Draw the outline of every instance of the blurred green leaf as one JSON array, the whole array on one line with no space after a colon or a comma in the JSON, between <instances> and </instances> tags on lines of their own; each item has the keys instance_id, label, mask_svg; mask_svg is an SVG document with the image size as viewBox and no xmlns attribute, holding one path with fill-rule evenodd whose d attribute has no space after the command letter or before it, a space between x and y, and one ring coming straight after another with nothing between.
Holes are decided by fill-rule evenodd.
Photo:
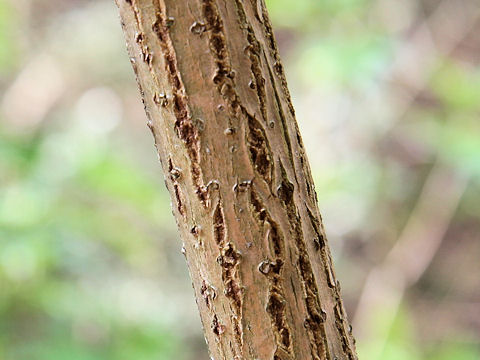
<instances>
[{"instance_id":1,"label":"blurred green leaf","mask_svg":"<svg viewBox=\"0 0 480 360\"><path fill-rule=\"evenodd\" d=\"M358 13L364 11L366 6L371 0L326 0L322 1L308 0L293 1L285 0L266 0L268 10L273 22L280 27L289 27L297 29L304 29L306 25L314 26L318 29L324 25L325 21L329 21L336 16L348 14L354 14L358 16Z\"/></svg>"},{"instance_id":2,"label":"blurred green leaf","mask_svg":"<svg viewBox=\"0 0 480 360\"><path fill-rule=\"evenodd\" d=\"M433 74L431 82L431 87L433 91L445 105L448 111L480 111L480 71L477 69L464 67L449 61L444 61Z\"/></svg>"},{"instance_id":3,"label":"blurred green leaf","mask_svg":"<svg viewBox=\"0 0 480 360\"><path fill-rule=\"evenodd\" d=\"M478 360L480 357L480 346L473 344L475 343L461 342L446 342L434 347L427 355L426 360Z\"/></svg>"},{"instance_id":4,"label":"blurred green leaf","mask_svg":"<svg viewBox=\"0 0 480 360\"><path fill-rule=\"evenodd\" d=\"M305 44L303 49L300 54L297 65L298 67L297 71L301 75L307 86L313 87L318 85L319 80L322 85L326 84L337 86L344 84L353 85L372 81L389 63L391 51L391 47L388 40L380 36L376 36L373 34L357 35L350 34L343 36L339 36L334 38L322 39L315 38Z\"/></svg>"},{"instance_id":5,"label":"blurred green leaf","mask_svg":"<svg viewBox=\"0 0 480 360\"><path fill-rule=\"evenodd\" d=\"M17 64L18 58L18 54L17 43L18 39L15 32L18 31L17 23L19 20L16 15L14 7L7 1L2 0L0 3L0 75L5 75Z\"/></svg>"}]
</instances>

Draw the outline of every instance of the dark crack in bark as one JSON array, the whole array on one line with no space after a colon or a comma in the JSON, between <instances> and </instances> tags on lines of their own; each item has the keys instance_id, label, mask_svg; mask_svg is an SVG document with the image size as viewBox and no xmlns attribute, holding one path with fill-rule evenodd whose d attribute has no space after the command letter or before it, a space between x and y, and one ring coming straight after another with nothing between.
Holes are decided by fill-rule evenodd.
<instances>
[{"instance_id":1,"label":"dark crack in bark","mask_svg":"<svg viewBox=\"0 0 480 360\"><path fill-rule=\"evenodd\" d=\"M199 199L206 208L209 204L208 193L203 181L200 163L200 142L198 130L194 125L188 104L188 100L183 82L178 68L176 54L169 32L170 25L168 18L162 9L159 0L153 0L156 20L152 25L152 30L159 40L164 59L165 68L172 90L172 101L173 111L176 117L175 126L177 134L184 144L185 144L190 161L190 171L193 182L196 188L196 193Z\"/></svg>"},{"instance_id":2,"label":"dark crack in bark","mask_svg":"<svg viewBox=\"0 0 480 360\"><path fill-rule=\"evenodd\" d=\"M273 260L266 259L259 265L258 270L267 277L269 282L268 295L266 310L270 317L276 341L277 347L275 353L277 357L279 353L287 354L288 358L282 357L282 359L294 359L291 331L287 321L285 293L283 282L284 282L282 269L285 261L285 241L278 225L272 218L262 201L260 196L256 192L253 185L250 190L250 204L253 210L255 218L262 230L270 248Z\"/></svg>"},{"instance_id":3,"label":"dark crack in bark","mask_svg":"<svg viewBox=\"0 0 480 360\"><path fill-rule=\"evenodd\" d=\"M219 201L215 208L213 216L213 229L215 242L219 248L220 254L217 258L218 263L222 269L222 279L224 287L224 294L229 299L232 312L231 319L234 338L236 343L232 350L236 356L242 356L243 350L243 333L242 320L243 292L240 283L240 278L238 269L242 255L237 251L232 243L227 240L225 219L222 205Z\"/></svg>"},{"instance_id":4,"label":"dark crack in bark","mask_svg":"<svg viewBox=\"0 0 480 360\"><path fill-rule=\"evenodd\" d=\"M290 225L291 234L293 237L298 254L297 265L298 272L301 279L305 304L308 316L305 320L304 325L307 331L310 341L312 358L316 360L331 360L326 341L325 324L325 319L322 315L324 312L321 306L318 294L318 288L304 239L302 227L302 220L298 212L294 199L295 188L293 184L289 181L282 163L280 163L280 168L282 176L280 184L277 189L277 196L282 202L286 210Z\"/></svg>"}]
</instances>

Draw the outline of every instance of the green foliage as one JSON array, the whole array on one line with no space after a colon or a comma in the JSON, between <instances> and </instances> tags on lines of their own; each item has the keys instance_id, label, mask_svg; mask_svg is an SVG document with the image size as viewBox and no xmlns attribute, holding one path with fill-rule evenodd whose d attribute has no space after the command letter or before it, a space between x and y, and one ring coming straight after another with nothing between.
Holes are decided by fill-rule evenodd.
<instances>
[{"instance_id":1,"label":"green foliage","mask_svg":"<svg viewBox=\"0 0 480 360\"><path fill-rule=\"evenodd\" d=\"M16 24L19 20L13 6L7 1L0 1L0 76L4 75L15 66L17 65L19 50L16 43L19 39L17 35L18 28Z\"/></svg>"},{"instance_id":2,"label":"green foliage","mask_svg":"<svg viewBox=\"0 0 480 360\"><path fill-rule=\"evenodd\" d=\"M437 68L432 77L432 82L431 86L433 91L445 105L446 108L451 111L473 112L480 110L480 70L457 64L447 60Z\"/></svg>"},{"instance_id":3,"label":"green foliage","mask_svg":"<svg viewBox=\"0 0 480 360\"><path fill-rule=\"evenodd\" d=\"M307 0L298 1L280 0L267 0L266 2L270 16L278 27L288 27L296 29L305 30L314 28L317 29L333 18L357 16L360 13L366 10L370 0L327 0L323 1Z\"/></svg>"},{"instance_id":4,"label":"green foliage","mask_svg":"<svg viewBox=\"0 0 480 360\"><path fill-rule=\"evenodd\" d=\"M461 341L456 342L452 341L450 342L446 342L435 348L431 350L426 358L428 360L449 360L453 359L458 360L477 360L480 356L480 350L479 346L472 343Z\"/></svg>"}]
</instances>

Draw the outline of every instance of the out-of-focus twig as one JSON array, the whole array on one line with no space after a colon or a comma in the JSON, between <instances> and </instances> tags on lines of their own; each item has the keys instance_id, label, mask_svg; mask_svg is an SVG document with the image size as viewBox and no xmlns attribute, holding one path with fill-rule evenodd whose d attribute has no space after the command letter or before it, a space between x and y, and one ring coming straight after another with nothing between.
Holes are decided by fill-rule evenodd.
<instances>
[{"instance_id":1,"label":"out-of-focus twig","mask_svg":"<svg viewBox=\"0 0 480 360\"><path fill-rule=\"evenodd\" d=\"M391 125L384 128L387 132L395 122L403 117L416 99L428 85L431 75L430 70L435 63L452 52L457 46L473 29L480 16L479 8L472 8L471 4L464 1L451 1L445 0L440 3L435 10L418 25L414 33L394 50L394 61L386 72L382 81L385 85L380 91L382 95L382 102L389 104L388 112L394 115L394 119L385 119L388 114L377 114L385 123ZM454 21L450 19L462 19L462 21Z\"/></svg>"},{"instance_id":2,"label":"out-of-focus twig","mask_svg":"<svg viewBox=\"0 0 480 360\"><path fill-rule=\"evenodd\" d=\"M432 260L440 245L467 185L467 178L442 164L436 163L432 169L426 181L417 203L404 229L397 242L380 265L372 269L367 278L360 298L353 322L358 337L362 340L368 340L375 337L375 341L378 345L376 358L380 358L383 348L388 336L388 332L396 316L400 303L407 288L415 283L422 275ZM377 333L369 327L374 325L372 319L380 312L384 326L381 333Z\"/></svg>"},{"instance_id":3,"label":"out-of-focus twig","mask_svg":"<svg viewBox=\"0 0 480 360\"><path fill-rule=\"evenodd\" d=\"M358 340L367 341L375 338L376 354L370 354L375 359L380 358L388 337L388 332L395 318L406 289L419 279L431 262L439 247L466 187L467 179L444 165L437 163L433 167L425 182L424 187L406 225L397 242L381 264L373 268L368 275L356 310L353 322ZM428 84L430 74L427 71L441 55L446 55L452 52L461 41L469 34L479 17L479 12L460 2L443 1L429 17L420 25L407 43L397 49L396 60L386 74L385 82L390 89L384 90L383 94L390 94L391 98L384 101L394 107L395 120L402 118L415 100ZM378 333L374 331L375 321L371 320L381 313L383 328ZM462 18L463 22L452 22L448 20L452 18Z\"/></svg>"},{"instance_id":4,"label":"out-of-focus twig","mask_svg":"<svg viewBox=\"0 0 480 360\"><path fill-rule=\"evenodd\" d=\"M43 121L46 115L52 108L56 102L62 95L66 89L66 85L62 74L57 63L53 57L47 54L39 54L28 63L22 70L0 98L0 113L10 125L14 125L15 128L33 128Z\"/></svg>"}]
</instances>

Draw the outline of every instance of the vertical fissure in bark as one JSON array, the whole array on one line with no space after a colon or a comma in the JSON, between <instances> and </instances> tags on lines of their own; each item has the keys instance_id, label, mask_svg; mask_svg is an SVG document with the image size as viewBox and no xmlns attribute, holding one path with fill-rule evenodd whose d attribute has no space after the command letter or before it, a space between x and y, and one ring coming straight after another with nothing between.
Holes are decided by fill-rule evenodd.
<instances>
[{"instance_id":1,"label":"vertical fissure in bark","mask_svg":"<svg viewBox=\"0 0 480 360\"><path fill-rule=\"evenodd\" d=\"M272 152L264 129L260 123L252 116L247 113L245 115L247 119L247 135L246 140L251 162L256 171L266 183L270 186L272 182L273 173L274 169Z\"/></svg>"},{"instance_id":2,"label":"vertical fissure in bark","mask_svg":"<svg viewBox=\"0 0 480 360\"><path fill-rule=\"evenodd\" d=\"M235 0L240 26L246 35L246 37L248 44L244 49L245 53L247 54L251 64L250 67L253 78L249 83L249 87L256 90L258 101L259 101L260 111L265 123L267 122L266 92L265 83L265 79L263 75L261 60L261 56L262 48L260 43L255 36L255 33L252 26L248 20L245 11L245 9L241 0Z\"/></svg>"},{"instance_id":3,"label":"vertical fissure in bark","mask_svg":"<svg viewBox=\"0 0 480 360\"><path fill-rule=\"evenodd\" d=\"M185 204L184 206L185 201L184 196L177 180L179 179L180 173L178 169L174 167L173 162L171 158L169 158L168 163L168 169L170 174L170 178L173 185L173 189L175 197L178 212L184 217L185 217Z\"/></svg>"},{"instance_id":4,"label":"vertical fissure in bark","mask_svg":"<svg viewBox=\"0 0 480 360\"><path fill-rule=\"evenodd\" d=\"M276 74L279 78L281 82L281 86L284 94L285 100L288 106L291 115L295 118L295 113L288 88L284 70L281 62L279 53L275 39L272 25L271 25L267 11L263 0L260 0L259 2L262 8L262 16L263 20L261 24L264 30L264 34L267 40L267 41L271 55L274 60L273 68Z\"/></svg>"},{"instance_id":5,"label":"vertical fissure in bark","mask_svg":"<svg viewBox=\"0 0 480 360\"><path fill-rule=\"evenodd\" d=\"M289 181L282 163L280 163L280 168L282 176L281 182L277 189L277 195L284 205L289 220L291 232L298 252L297 267L302 283L305 303L308 315L304 323L310 339L312 358L316 360L329 360L331 359L326 342L325 322L326 318L326 312L322 309L318 295L318 288L304 239L302 227L302 220L298 213L294 198L294 185Z\"/></svg>"},{"instance_id":6,"label":"vertical fissure in bark","mask_svg":"<svg viewBox=\"0 0 480 360\"><path fill-rule=\"evenodd\" d=\"M333 272L333 266L331 256L325 243L325 239L320 221L318 219L313 213L308 206L305 205L312 227L316 236L314 239L314 244L315 250L320 252L321 262L325 271L328 286L333 292L335 303L334 309L335 321L335 326L342 343L342 350L349 360L354 358L354 354L351 349L348 338L351 337L351 327L347 322L341 299L340 290ZM347 337L346 328L347 326L350 333Z\"/></svg>"},{"instance_id":7,"label":"vertical fissure in bark","mask_svg":"<svg viewBox=\"0 0 480 360\"><path fill-rule=\"evenodd\" d=\"M290 133L289 135L287 120L283 111L279 95L275 85L275 80L273 76L272 72L270 68L267 63L267 67L271 83L273 88L275 103L277 108L281 123L281 129L283 133L283 137L287 148L287 152L289 157L290 163L293 169L293 173L296 181L298 185L298 181L296 173L294 157L292 148L292 144L290 138Z\"/></svg>"},{"instance_id":8,"label":"vertical fissure in bark","mask_svg":"<svg viewBox=\"0 0 480 360\"><path fill-rule=\"evenodd\" d=\"M238 95L235 90L235 82L234 84L235 73L232 69L227 48L227 44L225 39L224 26L219 11L218 6L215 0L202 0L202 7L209 36L210 49L215 59L216 69L213 81L222 97L226 100L232 113L236 113L237 110L240 104Z\"/></svg>"},{"instance_id":9,"label":"vertical fissure in bark","mask_svg":"<svg viewBox=\"0 0 480 360\"><path fill-rule=\"evenodd\" d=\"M285 241L277 224L272 218L253 186L250 187L250 203L254 212L254 216L260 224L267 242L271 249L273 260L267 259L260 263L258 270L268 278L269 287L268 291L266 311L270 316L276 341L278 347L275 351L275 356L279 357L279 354L283 352L289 355L288 359L295 359L293 351L291 331L288 322L286 312L286 303L285 292L283 283L284 279L283 268L285 260Z\"/></svg>"},{"instance_id":10,"label":"vertical fissure in bark","mask_svg":"<svg viewBox=\"0 0 480 360\"><path fill-rule=\"evenodd\" d=\"M224 334L226 330L226 325L222 324L215 310L214 302L217 297L217 292L215 288L206 280L203 277L201 281L200 293L205 303L207 310L208 314L205 315L211 317L210 328L215 337L218 339ZM226 360L226 357L223 343L220 343L217 349L220 356L222 360ZM207 336L205 339L208 343Z\"/></svg>"},{"instance_id":11,"label":"vertical fissure in bark","mask_svg":"<svg viewBox=\"0 0 480 360\"><path fill-rule=\"evenodd\" d=\"M190 159L190 171L194 185L195 184L197 196L204 205L208 207L208 190L205 186L203 181L200 160L200 143L198 130L192 120L185 88L178 67L176 55L169 33L170 24L159 0L153 0L155 12L155 21L152 25L152 29L154 33L158 38L164 58L165 70L171 86L172 92L173 111L176 117L175 126L178 135L185 145ZM161 96L155 93L156 98Z\"/></svg>"},{"instance_id":12,"label":"vertical fissure in bark","mask_svg":"<svg viewBox=\"0 0 480 360\"><path fill-rule=\"evenodd\" d=\"M355 355L351 349L345 327L345 315L343 307L341 303L338 300L334 307L335 319L335 323L337 330L340 335L343 353L347 356L349 360L355 359ZM351 337L351 326L349 326L349 334ZM337 299L339 300L338 294Z\"/></svg>"},{"instance_id":13,"label":"vertical fissure in bark","mask_svg":"<svg viewBox=\"0 0 480 360\"><path fill-rule=\"evenodd\" d=\"M201 295L204 299L206 305L209 310L213 310L213 301L216 299L217 295L215 288L204 279L203 278L200 290Z\"/></svg>"},{"instance_id":14,"label":"vertical fissure in bark","mask_svg":"<svg viewBox=\"0 0 480 360\"><path fill-rule=\"evenodd\" d=\"M242 323L242 308L243 298L242 289L240 283L238 268L242 254L236 250L234 244L228 241L227 237L225 220L223 208L219 200L215 208L213 216L213 222L214 238L219 248L220 253L216 260L222 269L222 279L224 287L224 294L229 299L232 311L231 319L232 325L232 330L234 334L235 345L232 350L236 356L241 356L243 351L243 340L242 336L243 330Z\"/></svg>"},{"instance_id":15,"label":"vertical fissure in bark","mask_svg":"<svg viewBox=\"0 0 480 360\"><path fill-rule=\"evenodd\" d=\"M325 270L328 286L333 289L336 285L334 276L332 272L332 267L331 258L326 249L325 244L325 239L322 231L321 226L317 218L313 214L309 207L306 206L308 216L316 236L313 240L315 250L320 252L321 257L323 266Z\"/></svg>"}]
</instances>

